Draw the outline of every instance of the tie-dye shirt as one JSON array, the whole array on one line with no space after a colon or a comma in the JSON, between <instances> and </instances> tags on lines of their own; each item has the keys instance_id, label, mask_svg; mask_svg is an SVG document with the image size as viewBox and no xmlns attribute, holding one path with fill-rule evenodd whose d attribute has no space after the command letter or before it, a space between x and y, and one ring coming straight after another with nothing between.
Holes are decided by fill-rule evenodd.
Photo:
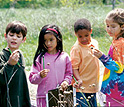
<instances>
[{"instance_id":1,"label":"tie-dye shirt","mask_svg":"<svg viewBox=\"0 0 124 107\"><path fill-rule=\"evenodd\" d=\"M105 67L103 79L101 90L101 92L102 92L107 95L119 101L120 101L124 100L124 38L120 38L117 40L113 40L112 45L110 47L109 51L108 56L105 56L104 53L100 59L102 61L106 68Z\"/></svg>"}]
</instances>

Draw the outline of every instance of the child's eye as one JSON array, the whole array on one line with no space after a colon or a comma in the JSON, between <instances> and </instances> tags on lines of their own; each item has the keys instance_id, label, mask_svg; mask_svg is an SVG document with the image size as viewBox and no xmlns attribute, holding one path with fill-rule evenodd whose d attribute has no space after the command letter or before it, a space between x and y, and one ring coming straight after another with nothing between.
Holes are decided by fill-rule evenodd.
<instances>
[{"instance_id":1,"label":"child's eye","mask_svg":"<svg viewBox=\"0 0 124 107\"><path fill-rule=\"evenodd\" d=\"M12 36L10 37L15 36L13 34L9 34L9 36Z\"/></svg>"},{"instance_id":2,"label":"child's eye","mask_svg":"<svg viewBox=\"0 0 124 107\"><path fill-rule=\"evenodd\" d=\"M21 36L19 35L16 36L19 38L21 38Z\"/></svg>"},{"instance_id":3,"label":"child's eye","mask_svg":"<svg viewBox=\"0 0 124 107\"><path fill-rule=\"evenodd\" d=\"M83 36L78 36L80 38Z\"/></svg>"},{"instance_id":4,"label":"child's eye","mask_svg":"<svg viewBox=\"0 0 124 107\"><path fill-rule=\"evenodd\" d=\"M50 39L50 41L53 41L53 39Z\"/></svg>"},{"instance_id":5,"label":"child's eye","mask_svg":"<svg viewBox=\"0 0 124 107\"><path fill-rule=\"evenodd\" d=\"M88 37L90 35L85 35L85 37Z\"/></svg>"},{"instance_id":6,"label":"child's eye","mask_svg":"<svg viewBox=\"0 0 124 107\"><path fill-rule=\"evenodd\" d=\"M105 26L108 27L109 27L109 25Z\"/></svg>"},{"instance_id":7,"label":"child's eye","mask_svg":"<svg viewBox=\"0 0 124 107\"><path fill-rule=\"evenodd\" d=\"M112 26L112 28L115 28L115 26Z\"/></svg>"}]
</instances>

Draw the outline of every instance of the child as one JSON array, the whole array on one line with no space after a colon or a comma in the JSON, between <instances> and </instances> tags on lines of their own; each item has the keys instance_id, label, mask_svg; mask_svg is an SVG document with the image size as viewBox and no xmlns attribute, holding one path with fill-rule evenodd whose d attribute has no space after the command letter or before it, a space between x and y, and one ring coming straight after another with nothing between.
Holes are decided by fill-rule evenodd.
<instances>
[{"instance_id":1,"label":"child","mask_svg":"<svg viewBox=\"0 0 124 107\"><path fill-rule=\"evenodd\" d=\"M27 28L22 22L18 21L14 21L10 23L9 23L6 28L6 34L4 35L7 42L7 46L5 49L4 48L0 54L0 79L1 97L1 107L30 107L30 100L29 95L28 86L24 69L25 68L24 66L22 53L18 50L21 43L25 42L26 38L27 30Z\"/></svg>"},{"instance_id":2,"label":"child","mask_svg":"<svg viewBox=\"0 0 124 107\"><path fill-rule=\"evenodd\" d=\"M74 77L75 77L77 81L76 80L75 84L73 80L74 86L76 88L77 88L76 96L78 105L77 107L94 106L96 107L97 106L96 95L97 90L98 92L99 82L99 61L92 53L92 48L93 48L97 47L93 44L96 44L96 41L93 39L91 39L91 35L92 31L90 22L87 19L83 18L78 20L77 20L74 25L74 29L77 39L76 43L72 46L70 54L71 58L72 65ZM92 42L95 41L95 43ZM89 101L86 100L90 99L89 100Z\"/></svg>"},{"instance_id":3,"label":"child","mask_svg":"<svg viewBox=\"0 0 124 107\"><path fill-rule=\"evenodd\" d=\"M102 61L106 68L105 67L103 79L101 90L106 96L106 106L115 106L117 107L122 106L120 107L124 106L124 9L116 9L111 11L110 11L106 17L105 21L106 25L106 30L109 35L110 36L114 39L113 40L109 50L108 56L106 56L101 52L100 51L95 49L94 51L94 55L96 55Z\"/></svg>"},{"instance_id":4,"label":"child","mask_svg":"<svg viewBox=\"0 0 124 107\"><path fill-rule=\"evenodd\" d=\"M37 95L37 107L46 107L46 94L47 94L49 90L55 89L58 85L61 85L62 89L65 90L67 86L71 83L72 77L71 78L72 72L72 67L70 59L68 54L64 52L63 53L62 36L59 30L59 28L55 25L46 25L41 29L39 37L39 42L37 50L35 55L34 60L31 71L32 71L30 74L29 79L32 84L38 84Z\"/></svg>"}]
</instances>

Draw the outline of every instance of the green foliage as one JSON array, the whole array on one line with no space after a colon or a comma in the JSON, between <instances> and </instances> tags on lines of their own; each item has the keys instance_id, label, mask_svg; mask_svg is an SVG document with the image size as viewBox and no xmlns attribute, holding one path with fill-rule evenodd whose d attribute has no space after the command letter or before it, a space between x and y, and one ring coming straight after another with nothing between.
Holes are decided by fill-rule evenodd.
<instances>
[{"instance_id":1,"label":"green foliage","mask_svg":"<svg viewBox=\"0 0 124 107\"><path fill-rule=\"evenodd\" d=\"M8 0L3 0L5 1L1 0L0 3L0 7L4 8L2 7L6 8L11 6L10 5L12 2Z\"/></svg>"},{"instance_id":2,"label":"green foliage","mask_svg":"<svg viewBox=\"0 0 124 107\"><path fill-rule=\"evenodd\" d=\"M44 7L48 7L55 6L59 4L59 0L58 1L54 0L0 0L0 8L12 8L10 7L19 8L40 8L41 6Z\"/></svg>"},{"instance_id":3,"label":"green foliage","mask_svg":"<svg viewBox=\"0 0 124 107\"><path fill-rule=\"evenodd\" d=\"M77 8L79 8L85 5L95 5L93 4L97 5L101 5L102 6L104 4L108 5L112 5L112 1L110 0L0 0L0 8L12 8L10 7L19 8L34 8L34 9L42 7L48 7L46 8L53 7L59 7L63 6L70 7L74 10ZM124 2L123 0L116 0L116 4L120 4Z\"/></svg>"},{"instance_id":4,"label":"green foliage","mask_svg":"<svg viewBox=\"0 0 124 107\"><path fill-rule=\"evenodd\" d=\"M104 23L104 19L106 15L111 9L111 7L101 6L95 5L91 5L85 6L78 8L74 10L70 7L52 8L48 8L30 9L26 8L18 9L13 8L7 9L0 9L0 41L1 39L0 46L0 51L7 46L7 44L4 37L5 29L8 23L15 20L19 20L26 24L28 30L26 42L20 46L20 51L21 49L23 53L25 58L26 64L26 66L31 66L32 62L33 62L33 58L37 48L38 42L38 38L41 27L42 27L47 24L54 24L58 25L63 36L63 40L64 50L65 51L69 54L72 46L75 42L76 40L76 38L74 34L74 28L73 30L74 23L77 19L82 18L87 18L91 22L93 30L92 35L92 37L99 41L99 47L106 55L109 47L111 43L111 38L108 39L109 36L106 33ZM120 7L119 4L118 7Z\"/></svg>"},{"instance_id":5,"label":"green foliage","mask_svg":"<svg viewBox=\"0 0 124 107\"><path fill-rule=\"evenodd\" d=\"M103 4L102 0L61 0L62 5L65 6L73 8L73 10L82 6L89 4L93 4L94 6L94 4L101 5Z\"/></svg>"},{"instance_id":6,"label":"green foliage","mask_svg":"<svg viewBox=\"0 0 124 107\"><path fill-rule=\"evenodd\" d=\"M82 6L86 3L84 2L83 2L80 0L61 0L61 2L63 6L72 7L73 9L73 10Z\"/></svg>"}]
</instances>

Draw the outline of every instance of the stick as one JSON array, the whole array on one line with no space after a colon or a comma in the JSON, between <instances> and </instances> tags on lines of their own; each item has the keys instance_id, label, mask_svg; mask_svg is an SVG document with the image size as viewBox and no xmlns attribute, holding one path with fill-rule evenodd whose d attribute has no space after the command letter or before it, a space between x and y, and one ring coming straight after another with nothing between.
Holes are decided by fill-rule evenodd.
<instances>
[{"instance_id":1,"label":"stick","mask_svg":"<svg viewBox=\"0 0 124 107\"><path fill-rule=\"evenodd\" d=\"M43 69L45 69L44 60L44 54L43 57Z\"/></svg>"},{"instance_id":2,"label":"stick","mask_svg":"<svg viewBox=\"0 0 124 107\"><path fill-rule=\"evenodd\" d=\"M78 85L78 82L74 76L72 75L73 78Z\"/></svg>"},{"instance_id":3,"label":"stick","mask_svg":"<svg viewBox=\"0 0 124 107\"><path fill-rule=\"evenodd\" d=\"M17 61L17 65L20 67L19 61L18 63ZM12 52L9 48L9 50L12 55Z\"/></svg>"}]
</instances>

